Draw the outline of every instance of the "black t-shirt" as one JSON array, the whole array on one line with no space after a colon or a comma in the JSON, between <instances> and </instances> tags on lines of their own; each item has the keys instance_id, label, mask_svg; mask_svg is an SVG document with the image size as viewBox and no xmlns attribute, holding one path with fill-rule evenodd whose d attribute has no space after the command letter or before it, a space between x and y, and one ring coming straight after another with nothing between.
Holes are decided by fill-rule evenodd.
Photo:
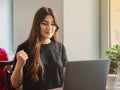
<instances>
[{"instance_id":1,"label":"black t-shirt","mask_svg":"<svg viewBox=\"0 0 120 90\"><path fill-rule=\"evenodd\" d=\"M63 66L64 68L67 61L68 61L65 48L64 45L59 42L51 41L51 43L47 44L42 44L41 47L40 52L42 61L44 65L44 80L40 79L38 82L34 82L34 84L31 80L30 82L29 76L30 77L29 75L27 79L26 80L25 75L27 71L29 74L29 72L26 67L24 67L23 72L23 90L47 90L49 89L61 87L63 83ZM21 50L24 50L27 54L28 52L28 45L30 44L26 43L23 43L25 44L22 44L18 47L17 52ZM16 59L15 57L15 61L17 61ZM29 58L28 59L29 61Z\"/></svg>"}]
</instances>

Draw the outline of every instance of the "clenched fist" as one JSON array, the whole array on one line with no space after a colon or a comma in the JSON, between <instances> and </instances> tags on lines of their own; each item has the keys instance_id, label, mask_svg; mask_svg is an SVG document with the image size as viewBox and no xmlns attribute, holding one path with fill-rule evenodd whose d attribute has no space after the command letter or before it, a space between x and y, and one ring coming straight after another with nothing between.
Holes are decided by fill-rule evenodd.
<instances>
[{"instance_id":1,"label":"clenched fist","mask_svg":"<svg viewBox=\"0 0 120 90\"><path fill-rule=\"evenodd\" d=\"M28 57L27 53L23 50L22 50L16 53L18 54L16 54L17 60L17 66L19 66L21 68L25 65L26 61L28 58Z\"/></svg>"}]
</instances>

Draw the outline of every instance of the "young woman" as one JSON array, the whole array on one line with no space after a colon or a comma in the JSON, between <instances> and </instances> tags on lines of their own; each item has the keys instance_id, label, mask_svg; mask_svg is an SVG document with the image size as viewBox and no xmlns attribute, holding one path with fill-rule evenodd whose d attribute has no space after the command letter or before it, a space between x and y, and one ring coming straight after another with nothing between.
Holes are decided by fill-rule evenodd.
<instances>
[{"instance_id":1,"label":"young woman","mask_svg":"<svg viewBox=\"0 0 120 90\"><path fill-rule=\"evenodd\" d=\"M67 57L64 45L57 41L56 34L59 28L58 24L57 24L55 15L52 9L51 8L41 7L36 13L34 17L32 28L30 34L28 38L25 42L18 46L16 53L15 60L14 68L13 69L13 73L11 77L11 80L13 87L17 88L18 87L21 85L23 85L23 90L62 90L63 81L64 79L65 65L67 61Z\"/></svg>"}]
</instances>

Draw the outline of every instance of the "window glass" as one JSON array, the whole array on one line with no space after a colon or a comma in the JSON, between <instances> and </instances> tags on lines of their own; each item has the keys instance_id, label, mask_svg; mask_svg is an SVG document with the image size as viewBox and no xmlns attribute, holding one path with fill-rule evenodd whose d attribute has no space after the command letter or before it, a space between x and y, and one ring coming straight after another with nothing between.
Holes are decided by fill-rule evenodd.
<instances>
[{"instance_id":1,"label":"window glass","mask_svg":"<svg viewBox=\"0 0 120 90\"><path fill-rule=\"evenodd\" d=\"M0 0L0 47L5 49L9 52L13 51L12 50L12 0Z\"/></svg>"}]
</instances>

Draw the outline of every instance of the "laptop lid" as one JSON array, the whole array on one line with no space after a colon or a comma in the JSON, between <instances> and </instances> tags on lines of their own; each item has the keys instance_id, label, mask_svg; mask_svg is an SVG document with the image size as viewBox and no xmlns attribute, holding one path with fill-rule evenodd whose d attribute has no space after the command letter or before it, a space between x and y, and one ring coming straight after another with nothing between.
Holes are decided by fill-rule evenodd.
<instances>
[{"instance_id":1,"label":"laptop lid","mask_svg":"<svg viewBox=\"0 0 120 90\"><path fill-rule=\"evenodd\" d=\"M80 61L68 61L66 65L66 71L64 85L63 90L106 90L107 76L108 74L110 61L105 59L100 60L102 59L98 60L94 60Z\"/></svg>"}]
</instances>

